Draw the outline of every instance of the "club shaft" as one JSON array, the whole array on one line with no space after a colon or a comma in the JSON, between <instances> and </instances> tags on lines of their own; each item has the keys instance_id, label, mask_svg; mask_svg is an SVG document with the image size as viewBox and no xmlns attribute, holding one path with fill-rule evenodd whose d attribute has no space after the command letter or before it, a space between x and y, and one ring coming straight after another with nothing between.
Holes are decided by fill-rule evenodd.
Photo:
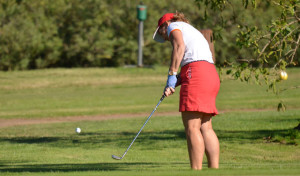
<instances>
[{"instance_id":1,"label":"club shaft","mask_svg":"<svg viewBox=\"0 0 300 176\"><path fill-rule=\"evenodd\" d=\"M127 149L122 156L121 159L124 157L134 142L141 132L142 130L145 126L153 114L156 110L157 108L163 100L165 97L165 95L163 95L156 106L152 112L143 125L135 137L131 143L128 147Z\"/></svg>"}]
</instances>

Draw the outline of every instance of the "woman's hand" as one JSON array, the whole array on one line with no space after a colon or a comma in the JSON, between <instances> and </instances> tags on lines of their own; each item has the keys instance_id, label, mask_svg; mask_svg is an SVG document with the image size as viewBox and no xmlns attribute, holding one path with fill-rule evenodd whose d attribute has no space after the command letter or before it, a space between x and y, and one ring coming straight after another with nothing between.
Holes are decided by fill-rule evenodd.
<instances>
[{"instance_id":1,"label":"woman's hand","mask_svg":"<svg viewBox=\"0 0 300 176\"><path fill-rule=\"evenodd\" d=\"M175 89L170 87L167 88L167 86L164 91L164 95L167 97L171 95L175 92Z\"/></svg>"}]
</instances>

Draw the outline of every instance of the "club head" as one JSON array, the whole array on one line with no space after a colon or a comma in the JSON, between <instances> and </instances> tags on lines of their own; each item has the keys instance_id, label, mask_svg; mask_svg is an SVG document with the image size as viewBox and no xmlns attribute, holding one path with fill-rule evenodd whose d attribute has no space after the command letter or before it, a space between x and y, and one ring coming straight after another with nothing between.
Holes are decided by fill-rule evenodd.
<instances>
[{"instance_id":1,"label":"club head","mask_svg":"<svg viewBox=\"0 0 300 176\"><path fill-rule=\"evenodd\" d=\"M119 156L112 155L112 158L117 160L121 160L123 158L121 157L117 157Z\"/></svg>"}]
</instances>

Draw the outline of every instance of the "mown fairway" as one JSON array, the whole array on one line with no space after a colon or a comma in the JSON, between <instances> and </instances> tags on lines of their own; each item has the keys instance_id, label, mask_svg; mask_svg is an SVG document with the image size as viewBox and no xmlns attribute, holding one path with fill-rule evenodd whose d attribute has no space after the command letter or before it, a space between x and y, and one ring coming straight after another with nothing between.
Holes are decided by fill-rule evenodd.
<instances>
[{"instance_id":1,"label":"mown fairway","mask_svg":"<svg viewBox=\"0 0 300 176\"><path fill-rule=\"evenodd\" d=\"M138 113L150 113L160 98L165 82L167 68L158 67L153 69L122 68L114 69L58 69L18 72L0 72L0 120L21 119L39 119L78 116L82 116L83 121L28 125L24 125L0 128L0 175L77 175L81 176L90 175L213 175L300 175L300 146L299 132L291 129L299 124L300 116L300 89L291 88L300 85L300 69L288 69L289 79L280 83L279 88L290 88L278 96L266 91L266 87L244 83L224 78L217 100L217 105L221 114L213 118L213 124L220 141L221 153L219 170L206 169L207 163L205 159L203 171L190 171L185 136L180 115L159 115L160 112L175 112L178 108L178 89L175 95L164 100L124 159L120 161L111 160L111 154L121 155L128 146L147 117L143 116L135 118L129 116ZM84 121L85 116L99 116L111 114L128 114L127 118L99 121ZM277 105L280 100L284 101L287 106L287 112L276 112ZM83 132L79 135L75 133L75 127L80 127Z\"/></svg>"}]
</instances>

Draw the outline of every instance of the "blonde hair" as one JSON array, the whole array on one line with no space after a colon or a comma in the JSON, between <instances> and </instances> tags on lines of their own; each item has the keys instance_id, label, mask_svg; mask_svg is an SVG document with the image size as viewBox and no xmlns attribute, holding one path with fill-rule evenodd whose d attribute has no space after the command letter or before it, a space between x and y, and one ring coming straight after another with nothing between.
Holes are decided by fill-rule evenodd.
<instances>
[{"instance_id":1,"label":"blonde hair","mask_svg":"<svg viewBox=\"0 0 300 176\"><path fill-rule=\"evenodd\" d=\"M184 22L189 23L189 21L185 16L183 13L175 11L177 12L175 13L174 14L174 15L172 19L172 20L169 21L173 22L181 21Z\"/></svg>"}]
</instances>

